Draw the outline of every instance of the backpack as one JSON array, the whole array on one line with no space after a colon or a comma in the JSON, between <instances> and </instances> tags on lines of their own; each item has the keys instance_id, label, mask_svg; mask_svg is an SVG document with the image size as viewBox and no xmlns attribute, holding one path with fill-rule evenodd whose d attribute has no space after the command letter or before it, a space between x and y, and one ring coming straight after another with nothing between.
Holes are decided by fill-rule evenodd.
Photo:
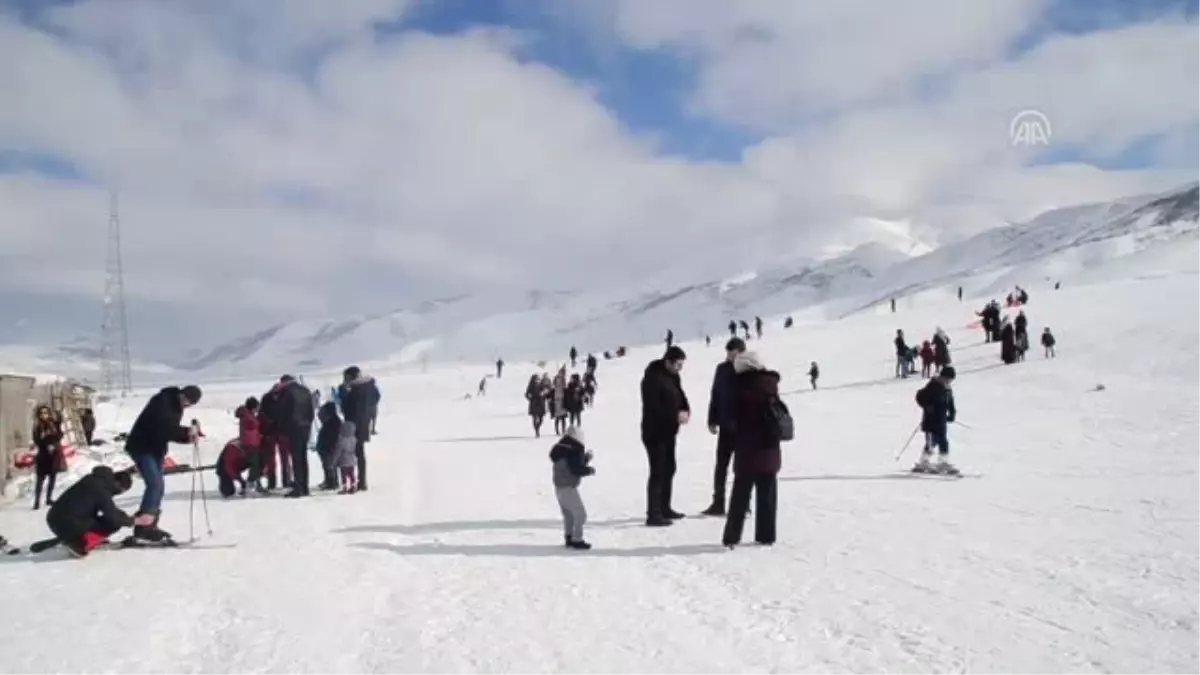
<instances>
[{"instance_id":1,"label":"backpack","mask_svg":"<svg viewBox=\"0 0 1200 675\"><path fill-rule=\"evenodd\" d=\"M768 427L773 437L782 442L792 441L794 437L794 421L787 406L778 396L773 396L768 404Z\"/></svg>"}]
</instances>

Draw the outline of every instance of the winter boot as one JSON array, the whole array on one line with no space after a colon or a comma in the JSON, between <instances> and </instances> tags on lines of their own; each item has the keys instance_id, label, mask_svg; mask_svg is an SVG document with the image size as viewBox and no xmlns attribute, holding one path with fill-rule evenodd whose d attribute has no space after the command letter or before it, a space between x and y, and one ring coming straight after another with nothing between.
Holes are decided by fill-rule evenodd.
<instances>
[{"instance_id":1,"label":"winter boot","mask_svg":"<svg viewBox=\"0 0 1200 675\"><path fill-rule=\"evenodd\" d=\"M593 546L591 544L583 540L576 541L568 540L567 547L574 550L590 550Z\"/></svg>"},{"instance_id":2,"label":"winter boot","mask_svg":"<svg viewBox=\"0 0 1200 675\"><path fill-rule=\"evenodd\" d=\"M133 529L133 539L139 543L170 543L173 539L172 535L158 527L160 512L140 513L135 516L135 523Z\"/></svg>"},{"instance_id":3,"label":"winter boot","mask_svg":"<svg viewBox=\"0 0 1200 675\"><path fill-rule=\"evenodd\" d=\"M654 515L647 518L645 525L648 527L667 527L673 525L674 521L666 517L659 515Z\"/></svg>"},{"instance_id":4,"label":"winter boot","mask_svg":"<svg viewBox=\"0 0 1200 675\"><path fill-rule=\"evenodd\" d=\"M706 516L722 517L726 515L726 511L723 502L715 501L707 508L700 513Z\"/></svg>"},{"instance_id":5,"label":"winter boot","mask_svg":"<svg viewBox=\"0 0 1200 675\"><path fill-rule=\"evenodd\" d=\"M912 472L917 473L932 473L934 469L934 465L930 462L931 456L929 453L923 453L919 461L912 467Z\"/></svg>"},{"instance_id":6,"label":"winter boot","mask_svg":"<svg viewBox=\"0 0 1200 675\"><path fill-rule=\"evenodd\" d=\"M684 519L687 515L669 508L665 513L666 517L671 520L677 520Z\"/></svg>"},{"instance_id":7,"label":"winter boot","mask_svg":"<svg viewBox=\"0 0 1200 675\"><path fill-rule=\"evenodd\" d=\"M933 472L940 474L956 476L960 474L959 470L952 464L948 461L948 457L945 455L939 455L938 462Z\"/></svg>"}]
</instances>

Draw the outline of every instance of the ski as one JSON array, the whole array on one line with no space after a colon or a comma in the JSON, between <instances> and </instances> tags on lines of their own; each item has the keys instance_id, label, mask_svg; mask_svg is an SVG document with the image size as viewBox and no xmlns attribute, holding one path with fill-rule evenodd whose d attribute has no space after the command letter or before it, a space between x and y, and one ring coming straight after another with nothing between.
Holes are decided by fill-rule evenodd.
<instances>
[{"instance_id":1,"label":"ski","mask_svg":"<svg viewBox=\"0 0 1200 675\"><path fill-rule=\"evenodd\" d=\"M966 473L958 472L952 473L921 471L914 471L910 470L897 475L919 478L939 479L948 480L957 480L967 478L981 478L982 474Z\"/></svg>"},{"instance_id":2,"label":"ski","mask_svg":"<svg viewBox=\"0 0 1200 675\"><path fill-rule=\"evenodd\" d=\"M157 542L141 541L130 535L120 542L113 546L117 549L170 549L174 548L207 549L235 548L234 544L221 545L205 544L198 540L192 540L180 541L168 538Z\"/></svg>"}]
</instances>

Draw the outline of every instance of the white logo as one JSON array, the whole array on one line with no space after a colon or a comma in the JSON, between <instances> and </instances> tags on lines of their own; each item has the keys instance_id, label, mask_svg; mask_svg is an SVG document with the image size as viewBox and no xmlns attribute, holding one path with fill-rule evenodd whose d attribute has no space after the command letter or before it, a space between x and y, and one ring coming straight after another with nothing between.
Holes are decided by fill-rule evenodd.
<instances>
[{"instance_id":1,"label":"white logo","mask_svg":"<svg viewBox=\"0 0 1200 675\"><path fill-rule=\"evenodd\" d=\"M1040 111L1035 109L1026 109L1015 115L1010 123L1010 137L1012 145L1049 145L1049 141L1052 134L1052 128L1048 117Z\"/></svg>"}]
</instances>

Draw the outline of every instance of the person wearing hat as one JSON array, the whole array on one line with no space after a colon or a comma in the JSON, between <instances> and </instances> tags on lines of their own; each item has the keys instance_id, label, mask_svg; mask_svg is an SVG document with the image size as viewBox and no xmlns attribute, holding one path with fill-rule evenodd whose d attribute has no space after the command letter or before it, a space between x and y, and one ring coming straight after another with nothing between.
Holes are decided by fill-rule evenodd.
<instances>
[{"instance_id":1,"label":"person wearing hat","mask_svg":"<svg viewBox=\"0 0 1200 675\"><path fill-rule=\"evenodd\" d=\"M650 527L668 526L685 515L672 508L673 479L676 471L676 439L681 425L688 423L690 412L690 405L681 385L680 374L686 359L685 351L676 345L668 348L663 358L649 362L640 385L642 407L641 436L647 454L648 464L646 525Z\"/></svg>"},{"instance_id":2,"label":"person wearing hat","mask_svg":"<svg viewBox=\"0 0 1200 675\"><path fill-rule=\"evenodd\" d=\"M956 417L956 410L952 387L956 374L954 367L947 364L916 393L916 401L922 410L920 429L924 432L925 442L921 458L913 468L914 473L942 473L957 474L957 469L948 461L949 447L947 434L948 424L953 423ZM933 447L938 448L938 460L936 465L931 462Z\"/></svg>"},{"instance_id":3,"label":"person wearing hat","mask_svg":"<svg viewBox=\"0 0 1200 675\"><path fill-rule=\"evenodd\" d=\"M125 450L134 463L145 484L145 488L139 509L134 518L133 536L140 541L157 542L171 538L170 534L160 529L157 524L161 513L161 504L164 493L163 463L170 443L186 444L195 442L199 436L199 429L182 425L183 412L200 401L202 392L195 384L182 387L166 387L150 398L134 423L126 439Z\"/></svg>"},{"instance_id":4,"label":"person wearing hat","mask_svg":"<svg viewBox=\"0 0 1200 675\"><path fill-rule=\"evenodd\" d=\"M364 445L371 440L372 424L376 414L380 397L380 393L374 378L364 374L358 366L350 366L343 371L342 404L344 420L355 424L357 443L355 453L358 459L357 484L356 491L367 491L367 464Z\"/></svg>"},{"instance_id":5,"label":"person wearing hat","mask_svg":"<svg viewBox=\"0 0 1200 675\"><path fill-rule=\"evenodd\" d=\"M713 493L711 505L701 513L711 516L724 516L726 512L725 500L728 471L733 452L734 405L736 397L735 384L736 375L733 364L735 358L746 351L745 342L740 338L735 337L728 340L725 346L726 358L716 366L713 378L707 417L707 426L710 433L717 436L713 477Z\"/></svg>"}]
</instances>

